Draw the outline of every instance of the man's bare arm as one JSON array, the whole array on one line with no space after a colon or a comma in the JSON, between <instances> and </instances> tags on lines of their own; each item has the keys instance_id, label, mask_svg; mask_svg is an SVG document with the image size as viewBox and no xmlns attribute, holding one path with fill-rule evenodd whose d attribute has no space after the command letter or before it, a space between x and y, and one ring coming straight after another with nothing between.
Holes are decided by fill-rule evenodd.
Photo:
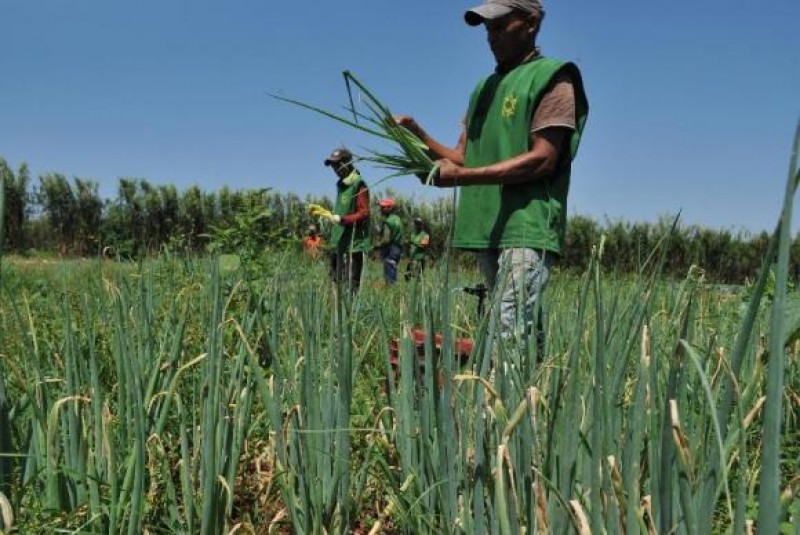
<instances>
[{"instance_id":1,"label":"man's bare arm","mask_svg":"<svg viewBox=\"0 0 800 535\"><path fill-rule=\"evenodd\" d=\"M462 185L517 184L535 181L552 176L558 166L562 152L565 148L567 137L571 132L570 128L554 127L537 131L534 136L531 150L512 158L483 167L467 168L463 166L463 151L460 163L444 157L439 162L439 174L433 185L440 187L450 187Z\"/></svg>"}]
</instances>

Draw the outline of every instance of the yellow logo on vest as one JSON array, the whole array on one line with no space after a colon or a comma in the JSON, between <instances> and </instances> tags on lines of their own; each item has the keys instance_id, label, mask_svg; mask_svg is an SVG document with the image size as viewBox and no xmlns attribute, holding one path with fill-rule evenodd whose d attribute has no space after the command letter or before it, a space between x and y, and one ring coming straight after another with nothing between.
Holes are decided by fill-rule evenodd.
<instances>
[{"instance_id":1,"label":"yellow logo on vest","mask_svg":"<svg viewBox=\"0 0 800 535\"><path fill-rule=\"evenodd\" d=\"M507 118L513 117L516 112L517 108L518 98L514 95L510 95L505 97L502 106L502 117Z\"/></svg>"}]
</instances>

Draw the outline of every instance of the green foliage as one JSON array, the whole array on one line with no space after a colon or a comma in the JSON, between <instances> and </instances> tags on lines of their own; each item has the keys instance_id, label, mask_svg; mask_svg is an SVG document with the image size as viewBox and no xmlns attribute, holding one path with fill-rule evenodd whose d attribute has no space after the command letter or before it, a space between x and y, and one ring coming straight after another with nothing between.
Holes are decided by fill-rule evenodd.
<instances>
[{"instance_id":1,"label":"green foliage","mask_svg":"<svg viewBox=\"0 0 800 535\"><path fill-rule=\"evenodd\" d=\"M207 248L210 253L241 253L251 256L255 255L258 251L268 241L263 234L263 224L270 216L269 211L253 202L246 210L234 214L220 226L210 224L210 232L199 236L210 238Z\"/></svg>"},{"instance_id":2,"label":"green foliage","mask_svg":"<svg viewBox=\"0 0 800 535\"><path fill-rule=\"evenodd\" d=\"M11 439L10 403L6 389L5 365L0 358L0 530L10 530L10 520L3 507L7 505L7 497L9 493L13 479L13 468L11 455L15 453ZM7 181L11 179L10 173L5 170L5 162L0 161L0 289L2 289L3 274L3 256L5 245L4 237L6 220L5 215L7 205L6 186ZM0 332L0 343L2 345L4 336Z\"/></svg>"},{"instance_id":3,"label":"green foliage","mask_svg":"<svg viewBox=\"0 0 800 535\"><path fill-rule=\"evenodd\" d=\"M786 362L785 342L789 260L791 245L790 233L793 210L793 203L800 179L800 170L798 166L800 155L800 121L798 121L792 149L792 154L786 186L782 211L773 238L773 243L776 243L775 266L770 322L769 357L764 413L761 472L759 482L759 512L758 519L759 529L769 533L778 531L780 518L783 509L780 497L782 488L782 479L780 474L783 417L784 377Z\"/></svg>"},{"instance_id":4,"label":"green foliage","mask_svg":"<svg viewBox=\"0 0 800 535\"><path fill-rule=\"evenodd\" d=\"M263 276L269 268L270 261L269 254L273 248L285 248L285 242L282 238L283 232L281 228L271 226L272 212L267 206L268 189L249 191L241 202L240 208L235 211L230 211L220 225L210 225L209 234L200 234L199 238L208 238L207 251L213 255L223 254L227 259L227 271L231 270L232 258L237 258L241 266L250 278Z\"/></svg>"},{"instance_id":5,"label":"green foliage","mask_svg":"<svg viewBox=\"0 0 800 535\"><path fill-rule=\"evenodd\" d=\"M324 266L283 247L302 220L299 199L259 190L239 200L228 190L222 210L218 197L191 187L182 198L139 181L121 182L118 236L148 250L163 228L150 220L172 199L189 248L210 242L212 258L166 254L137 263L78 261L50 263L0 256L0 528L21 532L227 533L242 529L307 533L390 532L413 533L742 533L755 518L759 533L791 533L799 528L797 443L800 438L800 300L789 285L791 205L798 183L799 126L783 210L774 233L766 238L753 286L742 296L706 282L710 267L690 267L682 279L673 279L673 247L689 258L672 219L652 227L611 225L591 245L587 268L579 276L561 272L546 293L546 350L542 356L527 337L499 333L500 300L494 295L485 316L476 320L454 288L478 276L447 257L421 279L387 288L380 281L379 266L368 261L362 290L354 297L332 284ZM81 212L97 215L96 188L76 179L76 191L62 175L42 176L40 196L61 244L91 243ZM581 220L572 243L599 236L591 221ZM467 335L473 344L465 363L456 357L457 339ZM218 253L240 256L245 270L226 269ZM4 222L7 170L0 186L0 237ZM429 333L419 346L409 334L413 325ZM398 371L389 358L394 346Z\"/></svg>"},{"instance_id":6,"label":"green foliage","mask_svg":"<svg viewBox=\"0 0 800 535\"><path fill-rule=\"evenodd\" d=\"M4 186L5 208L3 220L3 224L5 231L2 243L12 252L22 252L27 248L28 240L26 222L31 212L31 195L28 190L30 179L27 164L21 164L16 174L8 166L4 159L0 158L0 179Z\"/></svg>"},{"instance_id":7,"label":"green foliage","mask_svg":"<svg viewBox=\"0 0 800 535\"><path fill-rule=\"evenodd\" d=\"M38 201L47 217L51 228L54 232L54 236L62 254L66 254L74 243L78 213L75 193L64 175L56 173L40 176L40 185L37 195Z\"/></svg>"},{"instance_id":8,"label":"green foliage","mask_svg":"<svg viewBox=\"0 0 800 535\"><path fill-rule=\"evenodd\" d=\"M465 271L458 281L433 268L421 282L385 289L380 282L380 265L369 262L361 292L354 302L337 294L323 266L291 253L272 252L272 261L283 267L249 280L241 270L223 275L216 262L167 256L137 264L94 261L47 264L15 259L5 274L0 312L4 349L11 447L27 456L12 474L9 495L20 533L82 528L93 532L227 532L237 524L308 533L365 530L380 521L384 532L461 533L534 532L548 522L548 532L569 533L576 527L571 500L610 533L629 532L647 520L640 508L641 498L649 495L656 524L666 532L689 517L713 519L712 529L722 532L733 524L724 489L729 488L736 514L736 495L759 472L758 401L763 393L765 373L758 342L769 326L763 313L756 316L739 371L733 412L720 459L735 469L714 490L709 510L701 500L720 443L714 420L734 345L742 329L738 297L716 291L697 270L681 284L662 279L654 265L640 278L607 277L597 253L586 276L558 275L548 293L548 353L542 366L526 366L525 354L496 342L497 309L476 326L473 300L449 289L479 279L475 271ZM417 378L417 349L406 336L404 325L419 325L450 340L467 332L477 345L466 368L460 370L449 352L438 353L430 342L422 350L429 364ZM787 401L800 389L800 361L794 353L787 365ZM795 400L783 420L787 446L800 436ZM389 341L399 337L400 375L395 381L387 362ZM796 470L796 455L787 447L782 485L789 485ZM674 442L668 399L676 399L682 442ZM665 454L664 439L678 452L687 447L685 459ZM742 510L749 520L759 511L753 506ZM492 371L495 357L510 364ZM787 510L784 521L797 521Z\"/></svg>"},{"instance_id":9,"label":"green foliage","mask_svg":"<svg viewBox=\"0 0 800 535\"><path fill-rule=\"evenodd\" d=\"M180 192L173 185L154 185L143 179L120 178L115 199L100 199L96 182L76 177L71 183L64 175L56 173L39 177L40 185L31 192L27 166L22 164L16 174L0 159L0 172L5 178L7 203L5 244L13 252L26 254L30 251L54 251L61 255L95 256L108 247L120 258L139 258L165 251L183 255L204 254L208 249L210 235L227 249L236 248L233 241L249 234L262 249L299 248L299 239L311 221L305 209L310 202L331 207L330 199L264 190L234 190L225 185L217 192L205 192L196 184ZM766 231L758 234L680 225L670 233L670 251L664 266L664 274L675 279L682 279L693 265L702 267L708 281L739 285L755 277L770 237ZM559 267L579 274L589 268L592 247L604 235L606 253L601 260L604 271L625 274L637 274L657 241L672 224L674 217L664 217L654 223L611 221L598 222L577 213L568 220L565 252ZM442 258L447 248L453 217L452 197L422 201L390 189L380 191L373 186L371 193L373 199L385 196L395 198L398 212L410 231L412 217L422 217L431 236L432 258ZM789 283L800 280L800 235L790 243ZM470 265L471 256L454 253L458 264ZM253 219L263 212L266 216Z\"/></svg>"}]
</instances>

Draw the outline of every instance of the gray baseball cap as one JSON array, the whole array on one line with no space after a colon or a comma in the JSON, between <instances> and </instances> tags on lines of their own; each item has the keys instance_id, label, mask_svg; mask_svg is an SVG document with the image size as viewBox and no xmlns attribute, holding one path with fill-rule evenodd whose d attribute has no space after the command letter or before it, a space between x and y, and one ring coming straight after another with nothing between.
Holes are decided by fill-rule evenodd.
<instances>
[{"instance_id":1,"label":"gray baseball cap","mask_svg":"<svg viewBox=\"0 0 800 535\"><path fill-rule=\"evenodd\" d=\"M465 16L465 20L469 25L474 26L480 25L486 20L493 20L504 16L511 13L514 9L527 13L541 17L544 12L542 4L540 0L487 0L484 4L466 11Z\"/></svg>"},{"instance_id":2,"label":"gray baseball cap","mask_svg":"<svg viewBox=\"0 0 800 535\"><path fill-rule=\"evenodd\" d=\"M348 149L341 147L334 150L331 154L324 162L325 166L329 166L341 163L346 164L352 161L353 157L352 153Z\"/></svg>"}]
</instances>

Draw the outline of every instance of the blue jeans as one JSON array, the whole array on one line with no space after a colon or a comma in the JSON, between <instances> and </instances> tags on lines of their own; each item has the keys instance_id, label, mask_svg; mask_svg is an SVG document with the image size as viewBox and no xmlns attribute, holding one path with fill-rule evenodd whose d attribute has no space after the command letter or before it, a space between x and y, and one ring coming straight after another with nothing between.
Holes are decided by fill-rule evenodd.
<instances>
[{"instance_id":1,"label":"blue jeans","mask_svg":"<svg viewBox=\"0 0 800 535\"><path fill-rule=\"evenodd\" d=\"M478 258L479 267L485 278L490 291L499 298L501 331L504 338L512 337L522 339L534 332L538 351L539 359L543 359L544 345L544 313L542 305L542 296L550 277L550 271L555 256L540 250L525 248L511 248L509 249L489 249L480 252Z\"/></svg>"},{"instance_id":2,"label":"blue jeans","mask_svg":"<svg viewBox=\"0 0 800 535\"><path fill-rule=\"evenodd\" d=\"M393 244L385 248L383 254L384 279L389 284L394 284L397 282L398 274L398 264L402 254L402 250L400 246Z\"/></svg>"}]
</instances>

